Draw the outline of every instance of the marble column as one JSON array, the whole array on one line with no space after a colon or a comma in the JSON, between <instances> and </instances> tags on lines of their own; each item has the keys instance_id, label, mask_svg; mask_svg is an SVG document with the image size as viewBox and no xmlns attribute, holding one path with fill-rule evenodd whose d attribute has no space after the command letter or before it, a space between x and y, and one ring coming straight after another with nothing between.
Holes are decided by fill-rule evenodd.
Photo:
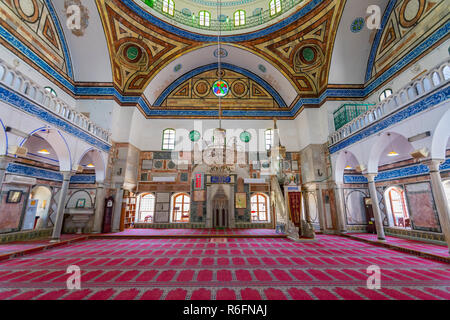
<instances>
[{"instance_id":1,"label":"marble column","mask_svg":"<svg viewBox=\"0 0 450 320\"><path fill-rule=\"evenodd\" d=\"M323 205L322 189L321 189L319 185L316 186L317 202L318 216L319 220L320 230L322 232L326 229L325 224L325 211Z\"/></svg>"},{"instance_id":2,"label":"marble column","mask_svg":"<svg viewBox=\"0 0 450 320\"><path fill-rule=\"evenodd\" d=\"M12 159L7 156L0 156L0 190L1 190L6 173L6 170L9 164L12 160Z\"/></svg>"},{"instance_id":3,"label":"marble column","mask_svg":"<svg viewBox=\"0 0 450 320\"><path fill-rule=\"evenodd\" d=\"M342 185L336 183L335 186L334 190L335 196L336 207L338 222L339 233L345 233L347 232L346 223L344 204L343 197L343 192Z\"/></svg>"},{"instance_id":4,"label":"marble column","mask_svg":"<svg viewBox=\"0 0 450 320\"><path fill-rule=\"evenodd\" d=\"M368 173L364 175L368 180L368 185L371 199L375 222L375 224L377 235L379 240L385 240L385 237L383 224L382 220L381 211L379 207L379 203L377 195L377 192L374 179L379 174L375 173Z\"/></svg>"},{"instance_id":5,"label":"marble column","mask_svg":"<svg viewBox=\"0 0 450 320\"><path fill-rule=\"evenodd\" d=\"M311 192L313 195L315 191L314 186L308 185L303 190L304 208L305 216L305 220L301 222L302 227L301 228L301 236L303 237L315 239L315 232L312 223L310 208L311 208L310 202L311 200L311 196L310 198Z\"/></svg>"},{"instance_id":6,"label":"marble column","mask_svg":"<svg viewBox=\"0 0 450 320\"><path fill-rule=\"evenodd\" d=\"M67 172L62 172L63 176L62 186L59 192L57 212L56 213L56 219L52 235L52 240L50 241L56 242L60 241L61 232L64 218L65 204L71 177L73 173L69 171L65 171Z\"/></svg>"},{"instance_id":7,"label":"marble column","mask_svg":"<svg viewBox=\"0 0 450 320\"><path fill-rule=\"evenodd\" d=\"M309 200L309 193L311 192L308 188L304 188L306 189L303 189L302 193L304 201L304 208L305 220L307 223L311 223L310 205Z\"/></svg>"},{"instance_id":8,"label":"marble column","mask_svg":"<svg viewBox=\"0 0 450 320\"><path fill-rule=\"evenodd\" d=\"M111 227L112 232L118 232L120 231L120 227L123 199L124 194L124 190L123 186L121 186L117 189L115 197L115 205L114 212L112 220L112 229Z\"/></svg>"},{"instance_id":9,"label":"marble column","mask_svg":"<svg viewBox=\"0 0 450 320\"><path fill-rule=\"evenodd\" d=\"M104 212L105 194L105 185L102 183L97 183L97 188L95 206L95 212L93 229L93 233L101 233L102 229Z\"/></svg>"},{"instance_id":10,"label":"marble column","mask_svg":"<svg viewBox=\"0 0 450 320\"><path fill-rule=\"evenodd\" d=\"M441 178L439 168L440 164L445 160L439 160L434 159L422 162L429 167L430 171L430 176L432 192L438 213L439 218L442 231L445 237L450 253L450 210L445 191Z\"/></svg>"}]
</instances>

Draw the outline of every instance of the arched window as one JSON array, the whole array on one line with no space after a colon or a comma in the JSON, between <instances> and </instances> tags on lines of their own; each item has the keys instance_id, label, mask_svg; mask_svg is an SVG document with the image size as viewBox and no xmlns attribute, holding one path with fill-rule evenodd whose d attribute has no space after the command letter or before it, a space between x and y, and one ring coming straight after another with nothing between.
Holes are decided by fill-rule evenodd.
<instances>
[{"instance_id":1,"label":"arched window","mask_svg":"<svg viewBox=\"0 0 450 320\"><path fill-rule=\"evenodd\" d=\"M245 11L243 10L239 10L234 13L235 26L240 26L245 25L245 17L246 19Z\"/></svg>"},{"instance_id":2,"label":"arched window","mask_svg":"<svg viewBox=\"0 0 450 320\"><path fill-rule=\"evenodd\" d=\"M380 94L379 98L380 102L384 100L390 96L391 96L393 92L392 91L391 89L386 89Z\"/></svg>"},{"instance_id":3,"label":"arched window","mask_svg":"<svg viewBox=\"0 0 450 320\"><path fill-rule=\"evenodd\" d=\"M202 26L210 26L210 13L206 11L200 11L199 14L199 24Z\"/></svg>"},{"instance_id":4,"label":"arched window","mask_svg":"<svg viewBox=\"0 0 450 320\"><path fill-rule=\"evenodd\" d=\"M56 91L52 88L48 86L47 86L44 88L46 92L50 93L53 97L57 97L57 95Z\"/></svg>"},{"instance_id":5,"label":"arched window","mask_svg":"<svg viewBox=\"0 0 450 320\"><path fill-rule=\"evenodd\" d=\"M266 150L270 150L273 144L274 140L274 133L273 129L267 129L265 132L265 142Z\"/></svg>"},{"instance_id":6,"label":"arched window","mask_svg":"<svg viewBox=\"0 0 450 320\"><path fill-rule=\"evenodd\" d=\"M163 4L162 8L163 12L173 16L174 14L174 1L172 0L163 0Z\"/></svg>"},{"instance_id":7,"label":"arched window","mask_svg":"<svg viewBox=\"0 0 450 320\"><path fill-rule=\"evenodd\" d=\"M407 211L405 199L404 195L404 191L400 188L396 187L392 187L394 188L389 189L388 194L391 212L392 214L394 226L407 228L411 226L410 223L410 219Z\"/></svg>"},{"instance_id":8,"label":"arched window","mask_svg":"<svg viewBox=\"0 0 450 320\"><path fill-rule=\"evenodd\" d=\"M281 12L281 0L271 0L269 4L270 10L270 15L274 15L280 12Z\"/></svg>"},{"instance_id":9,"label":"arched window","mask_svg":"<svg viewBox=\"0 0 450 320\"><path fill-rule=\"evenodd\" d=\"M189 222L190 218L190 196L184 193L179 193L181 194L177 194L173 197L172 206L172 221L175 222Z\"/></svg>"},{"instance_id":10,"label":"arched window","mask_svg":"<svg viewBox=\"0 0 450 320\"><path fill-rule=\"evenodd\" d=\"M251 216L252 222L268 222L269 220L269 203L268 198L265 194L259 193L258 193L251 196Z\"/></svg>"},{"instance_id":11,"label":"arched window","mask_svg":"<svg viewBox=\"0 0 450 320\"><path fill-rule=\"evenodd\" d=\"M165 129L163 132L162 146L162 150L174 150L175 148L175 130L173 129Z\"/></svg>"},{"instance_id":12,"label":"arched window","mask_svg":"<svg viewBox=\"0 0 450 320\"><path fill-rule=\"evenodd\" d=\"M138 217L138 221L152 223L154 220L155 198L154 194L149 193L147 194L142 194L139 198L139 206Z\"/></svg>"}]
</instances>

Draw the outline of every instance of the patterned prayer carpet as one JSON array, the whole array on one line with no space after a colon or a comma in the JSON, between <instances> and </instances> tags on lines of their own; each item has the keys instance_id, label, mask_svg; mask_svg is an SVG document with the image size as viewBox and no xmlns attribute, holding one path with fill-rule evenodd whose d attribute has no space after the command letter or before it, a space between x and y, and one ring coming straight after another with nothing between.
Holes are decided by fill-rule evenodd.
<instances>
[{"instance_id":1,"label":"patterned prayer carpet","mask_svg":"<svg viewBox=\"0 0 450 320\"><path fill-rule=\"evenodd\" d=\"M400 247L417 251L428 253L439 256L444 257L450 257L449 251L447 246L439 245L438 244L426 243L418 241L389 236L385 236L386 242L387 244L391 244ZM377 241L377 234L357 233L352 233L347 235L371 241Z\"/></svg>"},{"instance_id":2,"label":"patterned prayer carpet","mask_svg":"<svg viewBox=\"0 0 450 320\"><path fill-rule=\"evenodd\" d=\"M298 243L286 239L262 238L253 238L204 239L90 239L0 262L0 299L17 300L55 300L156 299L197 300L224 299L228 300L285 299L355 300L360 299L388 300L394 299L450 300L450 265L429 260L344 237L328 235L318 235L316 242ZM68 290L65 283L69 276L65 271L70 264L81 267L81 290ZM375 290L367 289L367 268L371 265L378 265L381 269L381 289Z\"/></svg>"},{"instance_id":3,"label":"patterned prayer carpet","mask_svg":"<svg viewBox=\"0 0 450 320\"><path fill-rule=\"evenodd\" d=\"M127 229L121 232L111 233L101 235L126 236L215 236L219 235L223 236L227 235L232 236L280 236L275 231L275 229L210 229L152 229Z\"/></svg>"},{"instance_id":4,"label":"patterned prayer carpet","mask_svg":"<svg viewBox=\"0 0 450 320\"><path fill-rule=\"evenodd\" d=\"M0 256L16 252L21 252L32 249L35 249L47 246L50 244L50 238L46 239L34 240L27 241L7 242L9 243L0 244ZM80 235L67 234L61 236L61 241L66 241L76 239L80 237Z\"/></svg>"}]
</instances>

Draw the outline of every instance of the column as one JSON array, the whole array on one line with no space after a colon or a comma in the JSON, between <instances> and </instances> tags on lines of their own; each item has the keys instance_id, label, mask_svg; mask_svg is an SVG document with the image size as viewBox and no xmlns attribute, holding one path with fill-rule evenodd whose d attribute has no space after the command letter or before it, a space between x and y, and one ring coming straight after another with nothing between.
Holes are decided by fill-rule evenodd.
<instances>
[{"instance_id":1,"label":"column","mask_svg":"<svg viewBox=\"0 0 450 320\"><path fill-rule=\"evenodd\" d=\"M377 175L377 173L368 173L364 175L368 180L368 184L370 195L372 202L372 206L374 215L375 223L377 234L379 240L385 240L384 228L383 226L380 208L379 207L379 203L377 195L377 192L374 179Z\"/></svg>"},{"instance_id":2,"label":"column","mask_svg":"<svg viewBox=\"0 0 450 320\"><path fill-rule=\"evenodd\" d=\"M56 221L53 230L52 237L51 241L56 242L60 241L61 231L64 218L65 204L71 177L73 172L67 171L66 172L62 172L63 178L62 186L59 192L58 207L57 206Z\"/></svg>"},{"instance_id":3,"label":"column","mask_svg":"<svg viewBox=\"0 0 450 320\"><path fill-rule=\"evenodd\" d=\"M326 229L325 224L325 212L323 206L323 202L322 191L319 184L316 185L317 202L318 202L317 206L319 217L320 231L322 232Z\"/></svg>"},{"instance_id":4,"label":"column","mask_svg":"<svg viewBox=\"0 0 450 320\"><path fill-rule=\"evenodd\" d=\"M104 212L105 192L105 185L102 183L97 183L97 188L95 206L95 213L93 229L93 233L100 233L102 229Z\"/></svg>"},{"instance_id":5,"label":"column","mask_svg":"<svg viewBox=\"0 0 450 320\"><path fill-rule=\"evenodd\" d=\"M312 225L310 207L311 209L310 202L310 198L311 200L310 194L315 192L311 185L307 185L303 190L303 193L305 214L305 221L300 222L302 226L301 231L301 236L303 237L315 239L315 233L314 229Z\"/></svg>"},{"instance_id":6,"label":"column","mask_svg":"<svg viewBox=\"0 0 450 320\"><path fill-rule=\"evenodd\" d=\"M112 232L119 232L120 230L120 224L123 201L123 199L124 191L123 186L121 186L117 188L117 189L115 197L115 205L114 212L112 220L112 229L111 227Z\"/></svg>"},{"instance_id":7,"label":"column","mask_svg":"<svg viewBox=\"0 0 450 320\"><path fill-rule=\"evenodd\" d=\"M306 188L304 188L302 193L304 201L304 209L305 217L304 217L306 222L309 223L311 222L310 212L309 197L309 193L310 191Z\"/></svg>"},{"instance_id":8,"label":"column","mask_svg":"<svg viewBox=\"0 0 450 320\"><path fill-rule=\"evenodd\" d=\"M444 187L441 178L440 174L439 167L443 160L432 159L424 162L424 164L428 166L430 170L430 176L432 192L438 213L439 218L441 227L447 243L450 253L450 209L447 200Z\"/></svg>"},{"instance_id":9,"label":"column","mask_svg":"<svg viewBox=\"0 0 450 320\"><path fill-rule=\"evenodd\" d=\"M6 173L6 168L7 170L8 165L12 160L12 159L6 156L0 156L0 190L1 190Z\"/></svg>"},{"instance_id":10,"label":"column","mask_svg":"<svg viewBox=\"0 0 450 320\"><path fill-rule=\"evenodd\" d=\"M342 185L336 183L334 188L336 205L339 232L341 233L345 233L347 232L345 215L343 197L343 192Z\"/></svg>"}]
</instances>

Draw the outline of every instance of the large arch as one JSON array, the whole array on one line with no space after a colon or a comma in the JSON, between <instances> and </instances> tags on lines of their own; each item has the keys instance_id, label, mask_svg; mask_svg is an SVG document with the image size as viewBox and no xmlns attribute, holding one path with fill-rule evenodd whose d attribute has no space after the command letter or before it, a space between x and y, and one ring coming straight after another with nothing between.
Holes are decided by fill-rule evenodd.
<instances>
[{"instance_id":1,"label":"large arch","mask_svg":"<svg viewBox=\"0 0 450 320\"><path fill-rule=\"evenodd\" d=\"M447 111L442 117L438 123L433 133L431 148L431 159L446 159L446 151L450 135L449 125L450 121L450 110Z\"/></svg>"},{"instance_id":2,"label":"large arch","mask_svg":"<svg viewBox=\"0 0 450 320\"><path fill-rule=\"evenodd\" d=\"M6 131L5 126L2 120L0 118L0 155L6 155L8 151L8 137Z\"/></svg>"},{"instance_id":3,"label":"large arch","mask_svg":"<svg viewBox=\"0 0 450 320\"><path fill-rule=\"evenodd\" d=\"M347 150L339 152L339 153L336 159L334 167L334 181L338 184L342 184L344 181L344 172L346 167L351 165L352 169L354 169L359 165L363 163L359 160L355 154Z\"/></svg>"},{"instance_id":4,"label":"large arch","mask_svg":"<svg viewBox=\"0 0 450 320\"><path fill-rule=\"evenodd\" d=\"M43 139L48 142L55 152L58 158L59 166L60 171L72 171L72 158L70 150L66 140L62 133L58 130L53 128L47 127L41 127L31 131L28 135L28 137L35 135ZM25 138L21 141L20 146L23 146L28 139L29 138Z\"/></svg>"},{"instance_id":5,"label":"large arch","mask_svg":"<svg viewBox=\"0 0 450 320\"><path fill-rule=\"evenodd\" d=\"M384 133L377 136L370 150L367 167L367 172L372 173L378 173L378 168L383 161L388 159L384 157L386 157L388 152L395 151L400 155L391 158L397 161L409 159L412 158L410 154L414 149L413 145L409 142L407 138L401 134L393 131L389 131ZM393 150L386 151L391 148Z\"/></svg>"},{"instance_id":6,"label":"large arch","mask_svg":"<svg viewBox=\"0 0 450 320\"><path fill-rule=\"evenodd\" d=\"M227 53L222 58L221 62L247 71L265 81L281 98L289 106L297 97L297 90L291 82L290 78L285 75L275 66L269 61L239 46L229 45L222 45L222 49ZM173 60L157 73L150 82L144 92L145 96L152 106L168 87L178 79L198 68L217 63L216 45L208 45L192 51L188 52Z\"/></svg>"},{"instance_id":7,"label":"large arch","mask_svg":"<svg viewBox=\"0 0 450 320\"><path fill-rule=\"evenodd\" d=\"M88 164L92 164L94 165L95 173L95 178L97 183L101 183L104 182L106 174L106 167L105 160L103 157L101 152L94 148L89 148L84 152L80 158L77 163L77 166L84 166Z\"/></svg>"}]
</instances>

